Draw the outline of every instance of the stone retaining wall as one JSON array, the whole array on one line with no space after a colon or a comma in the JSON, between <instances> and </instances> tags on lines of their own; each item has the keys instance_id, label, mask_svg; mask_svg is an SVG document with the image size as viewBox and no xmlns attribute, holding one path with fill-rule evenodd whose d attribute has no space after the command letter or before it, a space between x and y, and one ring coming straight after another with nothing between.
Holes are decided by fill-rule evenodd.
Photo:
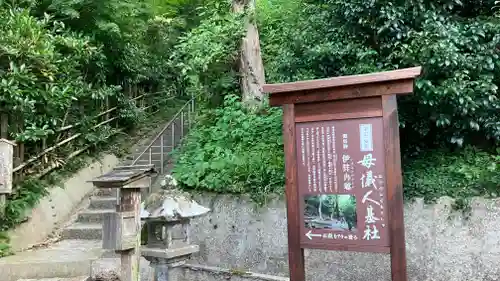
<instances>
[{"instance_id":1,"label":"stone retaining wall","mask_svg":"<svg viewBox=\"0 0 500 281\"><path fill-rule=\"evenodd\" d=\"M453 212L451 207L452 199L442 197L436 204L426 205L420 200L405 206L405 216L409 281L466 281L479 280L483 281L500 280L500 200L474 199L472 205L472 215L467 219L463 218L460 213ZM274 200L259 210L248 198L203 194L194 197L199 203L212 209L212 213L193 222L193 243L200 244L200 252L192 262L205 265L279 276L288 276L286 211L283 200ZM317 250L305 250L307 280L342 280L346 281L371 280L390 280L390 264L388 255L321 251Z\"/></svg>"},{"instance_id":2,"label":"stone retaining wall","mask_svg":"<svg viewBox=\"0 0 500 281\"><path fill-rule=\"evenodd\" d=\"M14 251L19 251L31 246L42 242L55 230L68 220L85 197L89 195L94 189L93 184L88 181L98 176L111 170L117 165L119 160L113 155L104 155L101 159L90 164L85 168L81 169L70 178L64 182L62 188L58 187L51 188L48 195L44 197L30 213L29 220L18 226L9 233L11 240L11 246Z\"/></svg>"}]
</instances>

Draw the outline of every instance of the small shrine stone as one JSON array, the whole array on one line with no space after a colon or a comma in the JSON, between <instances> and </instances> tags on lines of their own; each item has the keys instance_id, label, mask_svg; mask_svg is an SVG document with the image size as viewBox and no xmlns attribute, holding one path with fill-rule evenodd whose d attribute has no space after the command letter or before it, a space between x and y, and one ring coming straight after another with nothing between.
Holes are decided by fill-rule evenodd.
<instances>
[{"instance_id":1,"label":"small shrine stone","mask_svg":"<svg viewBox=\"0 0 500 281\"><path fill-rule=\"evenodd\" d=\"M149 261L154 269L155 280L161 281L171 279L181 270L179 266L183 264L193 254L199 251L199 246L190 244L190 220L195 217L201 216L209 212L210 209L200 205L190 198L189 194L183 192L177 189L177 183L171 175L167 175L160 182L161 188L158 192L152 193L141 205L141 219L146 222L147 238L147 243L141 250L141 254ZM176 235L174 228L180 226L179 233Z\"/></svg>"},{"instance_id":2,"label":"small shrine stone","mask_svg":"<svg viewBox=\"0 0 500 281\"><path fill-rule=\"evenodd\" d=\"M168 221L177 221L185 219L188 219L204 215L210 211L210 209L200 205L195 201L190 198L189 194L183 192L177 189L176 188L177 183L173 177L168 174L162 181L160 191L152 193L141 206L141 219L145 220L152 219L160 219Z\"/></svg>"}]
</instances>

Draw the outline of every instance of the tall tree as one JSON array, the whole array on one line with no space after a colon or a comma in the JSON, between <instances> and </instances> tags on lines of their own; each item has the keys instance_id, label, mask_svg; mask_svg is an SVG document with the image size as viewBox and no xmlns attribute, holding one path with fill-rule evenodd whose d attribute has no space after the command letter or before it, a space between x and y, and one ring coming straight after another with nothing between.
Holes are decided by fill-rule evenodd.
<instances>
[{"instance_id":1,"label":"tall tree","mask_svg":"<svg viewBox=\"0 0 500 281\"><path fill-rule=\"evenodd\" d=\"M323 220L323 216L322 212L323 202L325 199L325 195L320 195L318 199L319 199L318 212L320 219L321 220Z\"/></svg>"},{"instance_id":2,"label":"tall tree","mask_svg":"<svg viewBox=\"0 0 500 281\"><path fill-rule=\"evenodd\" d=\"M233 12L238 13L248 12L245 25L246 33L241 44L239 66L240 79L243 101L250 105L260 104L263 99L262 85L264 84L265 79L264 72L264 68L261 55L259 35L258 29L252 15L255 11L255 0L233 0L232 5Z\"/></svg>"}]
</instances>

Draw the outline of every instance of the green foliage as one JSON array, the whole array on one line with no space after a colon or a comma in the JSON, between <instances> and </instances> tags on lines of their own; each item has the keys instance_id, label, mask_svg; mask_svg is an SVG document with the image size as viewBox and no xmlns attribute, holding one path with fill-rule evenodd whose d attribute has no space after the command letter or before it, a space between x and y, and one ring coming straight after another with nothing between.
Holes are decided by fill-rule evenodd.
<instances>
[{"instance_id":1,"label":"green foliage","mask_svg":"<svg viewBox=\"0 0 500 281\"><path fill-rule=\"evenodd\" d=\"M87 166L91 162L98 160L101 153L112 153L119 157L125 156L129 149L131 143L135 143L146 135L151 134L151 124L164 122L172 117L186 101L181 99L169 103L170 107L166 108L157 114L148 116L144 120L138 121L133 131L128 134L124 134L116 135L105 142L99 142L95 140L98 144L97 147L82 156L73 158L65 162L64 166L49 174L41 178L29 177L14 187L13 193L8 196L5 214L0 217L0 257L11 254L8 237L6 232L29 218L29 213L44 196L48 194L50 188L58 187L63 188L61 184L79 170ZM96 138L102 137L103 133L95 134Z\"/></svg>"},{"instance_id":2,"label":"green foliage","mask_svg":"<svg viewBox=\"0 0 500 281\"><path fill-rule=\"evenodd\" d=\"M48 176L43 179L31 178L26 179L13 189L13 193L9 195L5 209L4 215L0 217L0 257L6 256L12 254L9 244L9 238L7 234L7 231L28 219L30 210L48 193L49 188L55 184L60 184L62 180L83 167L88 164L87 159L80 158L76 158L71 161L67 162L64 168L60 169L59 171Z\"/></svg>"},{"instance_id":3,"label":"green foliage","mask_svg":"<svg viewBox=\"0 0 500 281\"><path fill-rule=\"evenodd\" d=\"M455 208L466 210L470 196L498 197L500 180L498 151L494 152L500 140L500 102L497 85L500 81L498 46L500 42L500 21L494 17L496 1L416 0L409 1L317 0L258 0L257 18L268 83L284 82L372 72L421 65L424 69L422 77L417 80L414 95L399 99L401 127L401 144L404 152L405 196L407 200L423 196L428 203L442 196L450 196L456 199ZM192 190L234 193L249 193L260 203L269 194L282 191L284 173L279 110L265 108L266 115L246 110L231 94L219 108L203 112L199 125L192 130L182 150L177 152L174 173L181 185ZM232 77L225 72L232 68L238 37L222 36L231 39L222 44L219 35L235 31L235 21L220 21L218 17L206 20L183 39L177 57L193 92L204 97L211 97L215 94L233 93L237 88L234 78L231 87L218 87L219 77ZM219 30L215 36L209 30ZM484 151L469 146L483 147Z\"/></svg>"},{"instance_id":4,"label":"green foliage","mask_svg":"<svg viewBox=\"0 0 500 281\"><path fill-rule=\"evenodd\" d=\"M39 116L26 115L27 121L43 125L51 123L52 116L66 110L74 101L94 95L92 85L85 82L86 77L83 71L88 61L99 60L101 55L98 48L90 44L87 38L66 31L61 23L57 22L51 24L49 15L40 20L30 16L27 10L0 10L0 15L2 19L0 41L2 52L0 63L1 87L0 103L1 109L7 111L12 110L30 113L34 111L40 112ZM102 89L102 94L107 93L106 89Z\"/></svg>"},{"instance_id":5,"label":"green foliage","mask_svg":"<svg viewBox=\"0 0 500 281\"><path fill-rule=\"evenodd\" d=\"M248 193L259 203L263 203L268 196L274 193L281 193L284 185L284 159L281 135L281 112L276 109L267 109L258 113L247 111L235 96L227 96L223 107L204 112L198 126L193 129L184 144L182 150L176 153L176 163L173 173L180 184L187 189L223 193ZM449 196L456 199L455 209L464 209L468 207L468 199L473 196L498 197L500 193L500 151L494 152L482 151L471 146L462 150L454 151L430 150L415 157L405 157L404 166L404 191L405 199L424 198L426 202L431 202L442 196Z\"/></svg>"},{"instance_id":6,"label":"green foliage","mask_svg":"<svg viewBox=\"0 0 500 281\"><path fill-rule=\"evenodd\" d=\"M152 7L150 1L39 0L21 1L0 1L0 113L9 115L9 137L24 144L26 159L40 152L40 141L48 147L70 136L81 134L81 138L69 145L66 155L81 148L105 142L120 129L130 129L145 118L145 113L131 97L142 94L146 90L165 89L152 99L147 97L145 107L148 102L163 105L165 100L183 90L169 57L180 34L188 29L187 23L192 24L200 17L184 20L182 13L191 14L186 8L198 6L203 0L180 0L164 1L165 6ZM118 118L115 122L96 127L108 115ZM104 116L99 113L114 107L118 109ZM74 124L70 130L60 129Z\"/></svg>"},{"instance_id":7,"label":"green foliage","mask_svg":"<svg viewBox=\"0 0 500 281\"><path fill-rule=\"evenodd\" d=\"M190 1L164 1L164 6L153 7L156 1L88 0L45 0L38 1L34 13L41 15L46 12L52 15L58 20L64 23L72 30L90 36L101 46L105 58L101 66L105 68L105 78L108 83L119 84L128 83L132 84L145 83L158 89L157 87L168 87L168 79L172 77L171 68L165 58L165 52L171 51L172 43L184 27L184 22L176 18L178 15L174 13L176 6ZM165 19L163 15L171 17ZM171 33L167 37L165 33Z\"/></svg>"},{"instance_id":8,"label":"green foliage","mask_svg":"<svg viewBox=\"0 0 500 281\"><path fill-rule=\"evenodd\" d=\"M73 135L80 134L78 139L48 154L44 159L44 163L35 163L32 170L24 169L24 174L33 174L47 168L46 164L62 165L66 156L75 151L89 146L94 148L100 144L109 142L112 136L118 132L117 128L110 123L96 127L104 119L98 115L108 108L116 106L117 110L111 113L111 117L118 117L115 123L120 129L127 129L134 126L143 117L144 113L129 96L122 92L119 86L107 84L103 77L106 70L102 66L106 60L101 47L89 37L68 29L63 22L57 21L47 14L40 18L34 17L29 9L9 7L4 8L0 6L0 77L0 113L8 118L8 137L24 144L25 160L40 153L42 140L47 148ZM67 125L73 125L70 129L60 130ZM25 192L30 192L28 187Z\"/></svg>"},{"instance_id":9,"label":"green foliage","mask_svg":"<svg viewBox=\"0 0 500 281\"><path fill-rule=\"evenodd\" d=\"M10 241L10 239L8 235L4 232L0 232L0 257L6 256L12 254L12 252L9 245Z\"/></svg>"},{"instance_id":10,"label":"green foliage","mask_svg":"<svg viewBox=\"0 0 500 281\"><path fill-rule=\"evenodd\" d=\"M313 195L305 197L305 216L309 218L307 219L310 227L315 227L317 223L313 220L319 220L320 227L325 221L333 220L331 219L335 218L339 220L344 217L348 228L350 231L354 225L355 226L357 221L356 208L356 198L352 195L327 195L323 194L318 196ZM308 220L312 217L313 221Z\"/></svg>"},{"instance_id":11,"label":"green foliage","mask_svg":"<svg viewBox=\"0 0 500 281\"><path fill-rule=\"evenodd\" d=\"M203 112L197 125L186 138L183 144L182 150L176 153L173 173L179 183L189 189L228 193L249 193L259 202L271 193L283 191L284 182L284 167L281 131L281 110L274 108L263 108L258 111L248 111L236 95L226 95L223 107Z\"/></svg>"},{"instance_id":12,"label":"green foliage","mask_svg":"<svg viewBox=\"0 0 500 281\"><path fill-rule=\"evenodd\" d=\"M490 153L470 147L468 147L462 151L456 152L430 151L416 158L408 160L405 164L404 183L404 193L406 199L419 198L424 198L427 202L431 202L435 199L441 196L449 196L458 199L461 203L473 196L498 197L500 192L500 150L495 153Z\"/></svg>"},{"instance_id":13,"label":"green foliage","mask_svg":"<svg viewBox=\"0 0 500 281\"><path fill-rule=\"evenodd\" d=\"M127 133L151 118L150 112L156 110L163 114L174 108L169 102L173 97L182 95L182 82L170 57L181 34L187 31L200 21L200 17L195 13L204 0L173 0L163 1L145 0L141 1L93 0L25 0L21 1L0 1L0 120L8 122L8 138L16 140L23 148L25 161L39 154L42 150L67 139L71 140L45 154L22 170L25 180L15 186L13 194L8 197L6 213L0 219L0 232L11 228L25 220L26 214L47 192L47 188L61 181L56 176L77 171L81 159L65 160L70 155L85 148L88 153L93 153L114 142L118 133ZM66 166L40 179L33 176L48 168ZM7 253L8 241L0 236L0 256ZM112 122L104 123L110 117ZM147 95L148 91L157 95ZM149 112L143 108L148 106Z\"/></svg>"},{"instance_id":14,"label":"green foliage","mask_svg":"<svg viewBox=\"0 0 500 281\"><path fill-rule=\"evenodd\" d=\"M184 36L180 38L180 42L176 47L173 58L185 79L187 84L189 93L198 97L202 105L208 104L215 105L219 105L223 96L229 93L234 93L239 89L238 82L237 61L240 43L244 33L243 23L244 13L239 14L230 12L230 6L229 2L222 4L215 2L215 7L210 6L202 10L203 19L199 25Z\"/></svg>"},{"instance_id":15,"label":"green foliage","mask_svg":"<svg viewBox=\"0 0 500 281\"><path fill-rule=\"evenodd\" d=\"M259 27L268 82L281 82L309 78L319 78L384 70L421 65L424 69L422 78L417 81L415 95L402 99L400 105L403 145L406 152L446 145L450 143L460 145L500 141L500 102L497 86L500 80L500 69L497 45L500 41L500 21L492 17L494 1L455 1L449 0L437 1L417 0L409 1L317 0L306 1L260 0L258 4Z\"/></svg>"},{"instance_id":16,"label":"green foliage","mask_svg":"<svg viewBox=\"0 0 500 281\"><path fill-rule=\"evenodd\" d=\"M141 114L130 98L124 95L118 86L106 85L104 75L109 71L104 66L109 58L104 54L102 46L91 38L69 30L63 22L55 21L47 14L41 19L32 16L28 9L0 9L2 20L0 40L2 51L0 62L0 111L16 114L18 123L23 123L25 130L13 133L17 140L27 143L49 137L55 134L57 129L65 125L82 122L81 131L89 131L98 121L94 117L103 110L102 105L107 99L111 105L117 105L125 123L139 119Z\"/></svg>"},{"instance_id":17,"label":"green foliage","mask_svg":"<svg viewBox=\"0 0 500 281\"><path fill-rule=\"evenodd\" d=\"M62 22L54 21L47 15L40 19L30 15L30 10L18 8L0 8L0 46L1 50L0 63L0 112L9 116L9 137L24 143L27 156L31 157L40 150L35 147L43 139L49 145L56 142L66 135L59 133L59 128L72 124L80 123L78 130L83 136L80 143L73 143L75 150L88 145L94 146L114 133L110 127L102 126L97 130L93 127L100 121L94 117L104 109L98 104L103 104L105 100L124 99L119 87L103 84L98 75L92 76L88 74L88 69L101 62L104 58L100 48L90 42L90 38L68 30Z\"/></svg>"}]
</instances>

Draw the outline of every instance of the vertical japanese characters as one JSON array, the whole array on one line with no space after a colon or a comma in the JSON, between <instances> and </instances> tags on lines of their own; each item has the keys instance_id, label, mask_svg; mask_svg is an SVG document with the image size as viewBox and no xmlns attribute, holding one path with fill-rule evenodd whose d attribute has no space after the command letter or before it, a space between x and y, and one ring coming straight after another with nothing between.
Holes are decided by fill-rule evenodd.
<instances>
[{"instance_id":1,"label":"vertical japanese characters","mask_svg":"<svg viewBox=\"0 0 500 281\"><path fill-rule=\"evenodd\" d=\"M380 240L380 229L377 228L377 222L383 220L383 217L377 214L383 215L383 193L377 182L378 179L382 179L383 175L374 175L373 168L375 168L377 164L377 159L372 155L373 147L373 139L372 124L359 124L360 147L360 151L364 157L357 162L362 170L362 174L360 180L360 186L363 190L363 196L361 203L366 207L365 224L365 228L363 236L363 240ZM386 226L383 223L382 226Z\"/></svg>"},{"instance_id":2,"label":"vertical japanese characters","mask_svg":"<svg viewBox=\"0 0 500 281\"><path fill-rule=\"evenodd\" d=\"M337 156L335 140L335 126L313 126L313 127L300 128L300 158L302 166L307 170L307 187L309 192L318 193L334 193L338 192L337 165Z\"/></svg>"},{"instance_id":3,"label":"vertical japanese characters","mask_svg":"<svg viewBox=\"0 0 500 281\"><path fill-rule=\"evenodd\" d=\"M353 168L352 161L351 157L348 152L349 146L348 135L349 134L345 133L342 136L343 144L342 166L343 176L343 187L345 191L350 191L354 188L353 183Z\"/></svg>"},{"instance_id":4,"label":"vertical japanese characters","mask_svg":"<svg viewBox=\"0 0 500 281\"><path fill-rule=\"evenodd\" d=\"M299 192L303 199L303 213L304 231L301 236L308 242L343 243L362 245L385 246L389 241L388 230L385 226L387 219L385 212L385 166L383 137L379 132L383 130L382 119L374 118L338 120L297 124L297 137L298 183Z\"/></svg>"}]
</instances>

